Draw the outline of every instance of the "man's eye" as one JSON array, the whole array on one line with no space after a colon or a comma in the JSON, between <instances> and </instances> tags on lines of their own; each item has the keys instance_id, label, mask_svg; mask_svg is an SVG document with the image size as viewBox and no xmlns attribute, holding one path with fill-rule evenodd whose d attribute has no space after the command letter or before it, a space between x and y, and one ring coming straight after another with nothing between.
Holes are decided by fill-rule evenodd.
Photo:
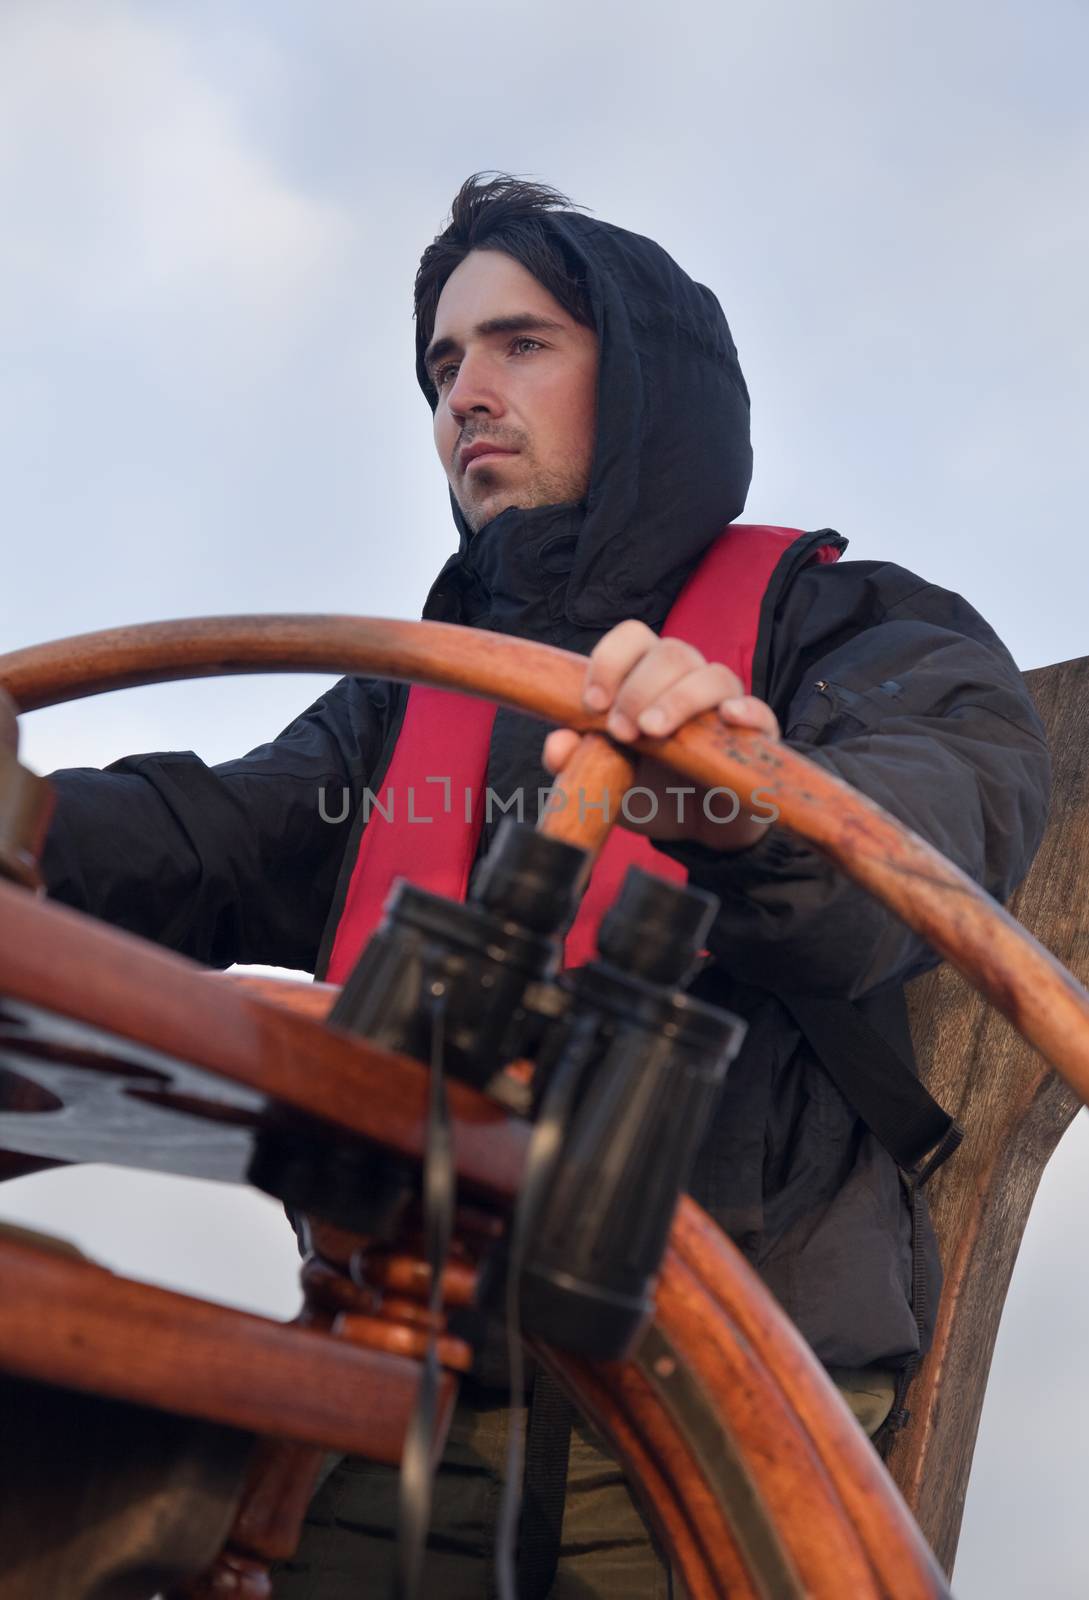
<instances>
[{"instance_id":1,"label":"man's eye","mask_svg":"<svg viewBox=\"0 0 1089 1600\"><path fill-rule=\"evenodd\" d=\"M437 391L441 391L457 373L459 364L455 362L442 364L433 370L432 380ZM543 348L542 342L530 336L519 336L512 341L510 348L512 352L529 353Z\"/></svg>"}]
</instances>

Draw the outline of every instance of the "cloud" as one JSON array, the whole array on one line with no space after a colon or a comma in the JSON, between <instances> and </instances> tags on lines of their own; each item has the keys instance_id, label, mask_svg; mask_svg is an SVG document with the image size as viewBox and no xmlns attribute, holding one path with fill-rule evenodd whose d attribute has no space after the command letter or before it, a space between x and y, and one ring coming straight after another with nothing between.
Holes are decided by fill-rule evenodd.
<instances>
[{"instance_id":1,"label":"cloud","mask_svg":"<svg viewBox=\"0 0 1089 1600\"><path fill-rule=\"evenodd\" d=\"M251 576L249 605L262 605L261 575L284 573L287 563L263 559L263 535L283 505L287 521L329 520L311 474L292 475L296 461L319 452L324 416L315 415L314 394L334 395L345 350L335 313L351 275L356 232L346 205L301 182L248 114L246 98L209 74L199 58L199 34L155 8L110 1L15 0L0 7L0 210L4 217L4 248L0 256L0 458L0 518L53 549L53 563L32 559L29 591L0 599L0 621L9 641L144 615L224 608L222 571L232 564ZM236 34L231 64L236 73L259 72L268 43ZM42 627L32 613L47 606L50 620Z\"/></svg>"},{"instance_id":2,"label":"cloud","mask_svg":"<svg viewBox=\"0 0 1089 1600\"><path fill-rule=\"evenodd\" d=\"M181 33L117 0L83 6L15 2L0 13L0 200L5 218L5 247L0 273L0 304L10 337L42 318L58 338L108 322L130 326L146 308L168 309L190 324L211 316L209 335L232 343L288 339L342 263L352 230L340 207L294 186L246 131L238 106L198 72Z\"/></svg>"}]
</instances>

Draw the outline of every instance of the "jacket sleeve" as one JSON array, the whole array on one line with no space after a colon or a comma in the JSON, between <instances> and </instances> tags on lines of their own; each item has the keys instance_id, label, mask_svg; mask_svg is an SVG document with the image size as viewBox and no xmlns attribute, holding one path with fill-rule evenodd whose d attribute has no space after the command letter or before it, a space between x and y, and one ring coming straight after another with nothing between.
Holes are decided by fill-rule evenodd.
<instances>
[{"instance_id":1,"label":"jacket sleeve","mask_svg":"<svg viewBox=\"0 0 1089 1600\"><path fill-rule=\"evenodd\" d=\"M846 563L802 575L776 622L769 700L778 714L786 742L872 798L1003 901L1024 875L1044 833L1051 770L1043 731L1019 671L993 631L960 597L929 585L896 567ZM784 828L773 827L755 847L734 855L684 845L669 850L689 868L691 881L717 894L722 906L708 943L716 962L740 980L774 991L852 999L904 982L938 962L935 951L814 848Z\"/></svg>"},{"instance_id":2,"label":"jacket sleeve","mask_svg":"<svg viewBox=\"0 0 1089 1600\"><path fill-rule=\"evenodd\" d=\"M41 863L51 897L212 966L225 967L235 962L271 964L312 971L354 812L383 747L394 686L362 679L342 679L275 739L239 759L209 767L190 751L125 757L104 770L70 769L50 775L58 801Z\"/></svg>"}]
</instances>

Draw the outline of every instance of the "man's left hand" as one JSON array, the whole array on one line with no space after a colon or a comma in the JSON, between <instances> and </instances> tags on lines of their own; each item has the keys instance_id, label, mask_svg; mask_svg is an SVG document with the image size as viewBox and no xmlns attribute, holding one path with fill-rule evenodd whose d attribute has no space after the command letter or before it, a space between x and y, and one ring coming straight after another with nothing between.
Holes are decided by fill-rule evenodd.
<instances>
[{"instance_id":1,"label":"man's left hand","mask_svg":"<svg viewBox=\"0 0 1089 1600\"><path fill-rule=\"evenodd\" d=\"M696 648L675 638L660 638L642 622L629 620L618 624L598 642L588 659L582 698L588 712L608 713L607 732L619 745L641 737L665 739L691 717L713 709L727 725L753 729L774 740L781 736L776 716L766 703L744 692L740 679L724 664L707 662ZM746 794L710 793L702 788L682 795L677 792L682 780L652 758L638 756L632 787L651 791L656 805L644 794L631 797L630 806L620 810L620 796L612 798L615 820L629 829L662 840L686 839L717 850L736 851L758 842L773 819L770 806ZM543 757L546 769L555 776L569 759L581 736L573 730L560 728L546 738Z\"/></svg>"}]
</instances>

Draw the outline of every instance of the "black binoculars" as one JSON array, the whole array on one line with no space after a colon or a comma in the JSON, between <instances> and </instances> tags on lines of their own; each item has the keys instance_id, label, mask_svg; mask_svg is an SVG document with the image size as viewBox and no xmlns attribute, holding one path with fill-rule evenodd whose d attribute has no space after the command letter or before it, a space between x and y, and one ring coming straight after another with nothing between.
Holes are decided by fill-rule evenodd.
<instances>
[{"instance_id":1,"label":"black binoculars","mask_svg":"<svg viewBox=\"0 0 1089 1600\"><path fill-rule=\"evenodd\" d=\"M587 870L586 852L506 818L462 905L401 881L390 896L383 919L341 992L329 1021L386 1048L431 1060L434 993L442 993L444 1071L552 1125L547 1168L535 1174L531 1209L515 1218L519 1246L485 1272L486 1293L493 1301L507 1271L516 1272L523 1333L594 1359L623 1356L648 1315L673 1213L729 1065L743 1041L745 1024L732 1014L692 999L682 984L695 967L717 908L716 898L632 867L599 929L595 961L562 973L563 936L577 907ZM414 1175L394 1158L375 1151L351 1177L353 1222L374 1231L393 1227L415 1185ZM523 1059L535 1064L531 1093L503 1069Z\"/></svg>"}]
</instances>

